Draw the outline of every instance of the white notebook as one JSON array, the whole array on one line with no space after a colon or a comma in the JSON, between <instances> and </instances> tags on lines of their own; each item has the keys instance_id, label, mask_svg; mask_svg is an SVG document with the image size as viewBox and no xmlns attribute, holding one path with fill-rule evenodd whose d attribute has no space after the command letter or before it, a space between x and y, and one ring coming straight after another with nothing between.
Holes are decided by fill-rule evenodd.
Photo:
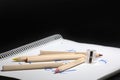
<instances>
[{"instance_id":1,"label":"white notebook","mask_svg":"<svg viewBox=\"0 0 120 80\"><path fill-rule=\"evenodd\" d=\"M65 39L60 35L58 34L56 34L49 37L39 40L35 42L30 43L18 48L5 52L0 54L0 70L2 70L2 66L5 65L17 64L19 65L24 64L26 63L18 62L14 62L13 63L12 58L20 56L29 55L36 55L40 54L40 50L55 51L61 51L84 52L88 49L96 50L99 53L103 54L103 56L95 60L95 62L91 64L85 63L84 63L72 68L60 73L56 74L54 74L54 68L50 69L40 69L30 70L12 71L0 71L0 75L3 76L11 77L16 78L22 80L100 80L98 79L102 80L118 72L120 68L120 48L108 47L109 46L96 45L92 44L80 43L73 41Z\"/></svg>"}]
</instances>

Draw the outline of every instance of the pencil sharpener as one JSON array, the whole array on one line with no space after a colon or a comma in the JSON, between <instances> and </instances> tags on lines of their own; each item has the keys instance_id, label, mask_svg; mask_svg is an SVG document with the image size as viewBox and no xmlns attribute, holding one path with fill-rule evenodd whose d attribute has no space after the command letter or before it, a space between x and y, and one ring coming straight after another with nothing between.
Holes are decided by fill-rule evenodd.
<instances>
[{"instance_id":1,"label":"pencil sharpener","mask_svg":"<svg viewBox=\"0 0 120 80\"><path fill-rule=\"evenodd\" d=\"M92 50L88 49L86 55L86 63L94 63L94 61L96 57L96 50Z\"/></svg>"}]
</instances>

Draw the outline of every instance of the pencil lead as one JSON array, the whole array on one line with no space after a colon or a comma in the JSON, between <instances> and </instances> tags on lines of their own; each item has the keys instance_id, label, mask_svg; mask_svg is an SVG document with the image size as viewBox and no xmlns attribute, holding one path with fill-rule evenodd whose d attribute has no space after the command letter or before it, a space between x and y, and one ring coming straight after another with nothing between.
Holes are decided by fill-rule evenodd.
<instances>
[{"instance_id":1,"label":"pencil lead","mask_svg":"<svg viewBox=\"0 0 120 80\"><path fill-rule=\"evenodd\" d=\"M101 54L99 54L99 56L104 56Z\"/></svg>"},{"instance_id":2,"label":"pencil lead","mask_svg":"<svg viewBox=\"0 0 120 80\"><path fill-rule=\"evenodd\" d=\"M11 60L18 61L18 59L16 58L14 58Z\"/></svg>"},{"instance_id":3,"label":"pencil lead","mask_svg":"<svg viewBox=\"0 0 120 80\"><path fill-rule=\"evenodd\" d=\"M55 74L60 72L61 71L57 68L55 71Z\"/></svg>"}]
</instances>

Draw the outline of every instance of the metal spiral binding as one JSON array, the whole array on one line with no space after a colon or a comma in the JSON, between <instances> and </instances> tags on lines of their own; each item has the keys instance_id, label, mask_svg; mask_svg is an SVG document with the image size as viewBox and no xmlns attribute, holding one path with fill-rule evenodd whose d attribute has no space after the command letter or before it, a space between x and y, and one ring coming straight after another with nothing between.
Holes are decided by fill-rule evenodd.
<instances>
[{"instance_id":1,"label":"metal spiral binding","mask_svg":"<svg viewBox=\"0 0 120 80\"><path fill-rule=\"evenodd\" d=\"M63 37L59 34L56 34L49 37L45 38L44 38L40 40L30 43L20 47L13 49L9 51L4 52L0 54L0 59L2 59L6 58L10 56L12 56L21 52L29 49L32 48L45 44L51 41L53 41L61 38Z\"/></svg>"}]
</instances>

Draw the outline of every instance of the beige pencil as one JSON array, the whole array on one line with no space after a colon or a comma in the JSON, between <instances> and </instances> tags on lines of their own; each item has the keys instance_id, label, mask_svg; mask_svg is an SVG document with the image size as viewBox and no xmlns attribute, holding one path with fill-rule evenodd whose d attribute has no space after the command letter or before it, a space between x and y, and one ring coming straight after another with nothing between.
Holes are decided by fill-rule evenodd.
<instances>
[{"instance_id":1,"label":"beige pencil","mask_svg":"<svg viewBox=\"0 0 120 80\"><path fill-rule=\"evenodd\" d=\"M84 62L85 62L85 57L81 58L80 58L76 60L63 65L59 67L55 70L55 74L56 73L62 72L66 70L74 67Z\"/></svg>"},{"instance_id":2,"label":"beige pencil","mask_svg":"<svg viewBox=\"0 0 120 80\"><path fill-rule=\"evenodd\" d=\"M69 55L73 54L77 54L79 52L74 53L75 52L68 52L56 51L40 51L40 55L36 55L28 56L24 56L13 58L14 61L22 62L26 60L27 57L35 57L43 55L49 55L53 54L54 55L58 55L59 57L59 54L71 54ZM85 54L84 53L80 52L81 54Z\"/></svg>"},{"instance_id":3,"label":"beige pencil","mask_svg":"<svg viewBox=\"0 0 120 80\"><path fill-rule=\"evenodd\" d=\"M80 53L81 54L85 54L85 52L74 52L62 51L49 51L41 50L40 53L40 55L48 55L52 54L50 55L55 54L75 54Z\"/></svg>"},{"instance_id":4,"label":"beige pencil","mask_svg":"<svg viewBox=\"0 0 120 80\"><path fill-rule=\"evenodd\" d=\"M64 64L62 63L45 63L37 64L31 63L33 64L28 64L14 65L5 65L2 67L2 71L9 71L22 70L27 70L38 69L51 68L56 68Z\"/></svg>"},{"instance_id":5,"label":"beige pencil","mask_svg":"<svg viewBox=\"0 0 120 80\"><path fill-rule=\"evenodd\" d=\"M47 51L41 50L40 53L40 55L48 55L61 54L84 54L84 56L86 52L73 52L61 51Z\"/></svg>"},{"instance_id":6,"label":"beige pencil","mask_svg":"<svg viewBox=\"0 0 120 80\"><path fill-rule=\"evenodd\" d=\"M55 55L47 55L33 56L27 56L23 57L25 56L21 57L23 56L19 57L13 59L17 62L21 62L19 61L24 62L22 61L27 62L38 62L47 61L51 61L64 60L73 60L84 57L87 55L79 54L55 54L57 55L53 54ZM103 56L100 54L96 54L96 57Z\"/></svg>"},{"instance_id":7,"label":"beige pencil","mask_svg":"<svg viewBox=\"0 0 120 80\"><path fill-rule=\"evenodd\" d=\"M30 62L39 62L52 61L65 60L72 60L77 59L83 57L85 57L85 55L79 54L70 54L72 55L66 54L61 54L57 55L48 55L34 56L23 57L19 57L13 60L15 60L21 62L19 61ZM22 60L21 61L21 59L22 59ZM24 60L23 61L23 59L24 59Z\"/></svg>"}]
</instances>

